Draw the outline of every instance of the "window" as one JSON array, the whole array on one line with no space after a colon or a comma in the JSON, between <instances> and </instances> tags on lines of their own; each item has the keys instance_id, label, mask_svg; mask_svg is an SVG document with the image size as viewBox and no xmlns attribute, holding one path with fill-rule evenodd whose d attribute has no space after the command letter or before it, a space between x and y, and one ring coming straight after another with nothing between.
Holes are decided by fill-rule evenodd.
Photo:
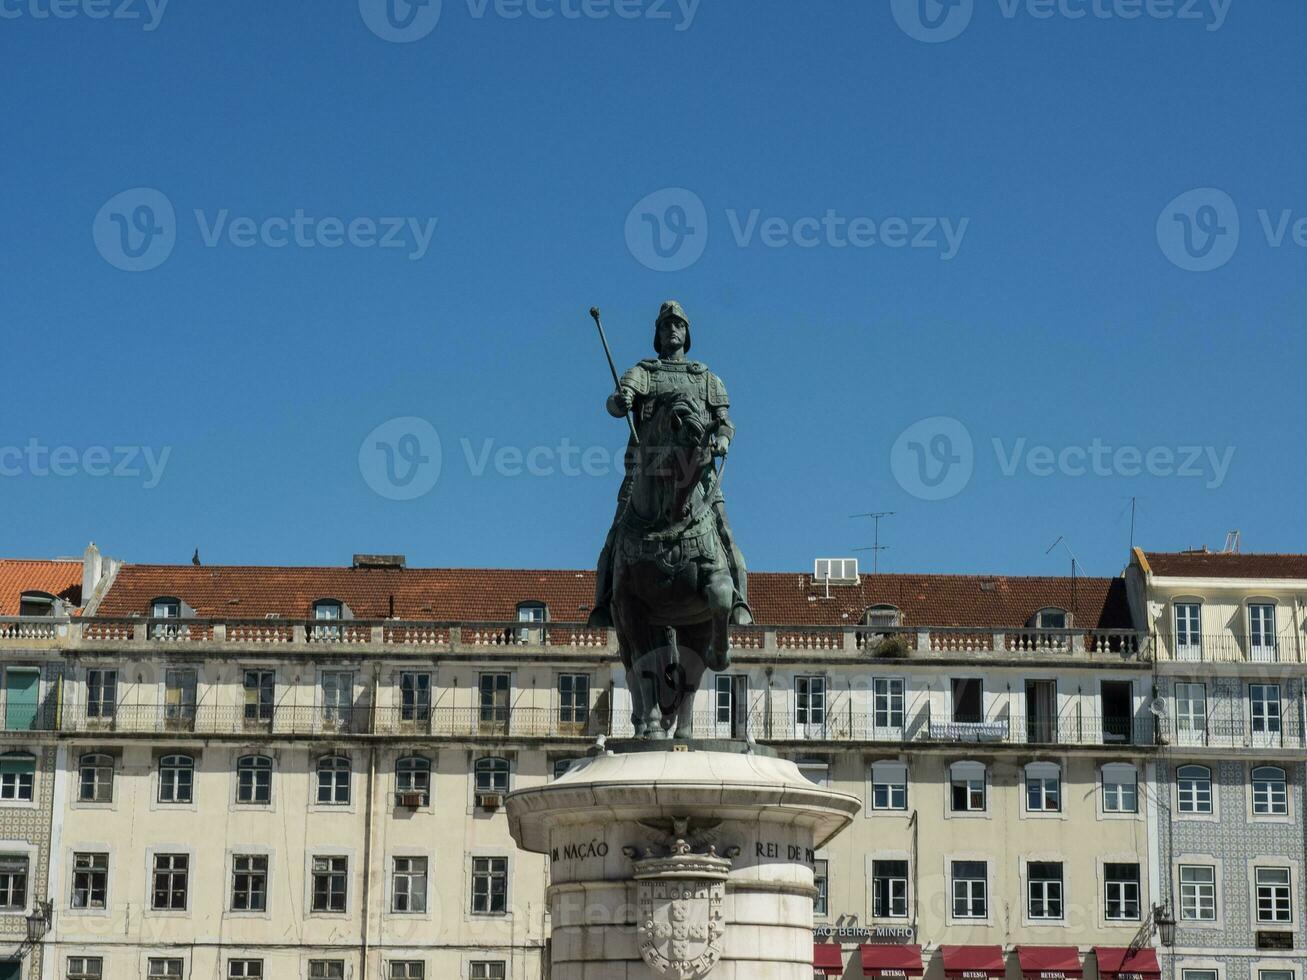
<instances>
[{"instance_id":1,"label":"window","mask_svg":"<svg viewBox=\"0 0 1307 980\"><path fill-rule=\"evenodd\" d=\"M312 891L311 908L312 912L333 913L342 913L346 911L348 858L341 856L315 856L312 861Z\"/></svg>"},{"instance_id":2,"label":"window","mask_svg":"<svg viewBox=\"0 0 1307 980\"><path fill-rule=\"evenodd\" d=\"M984 722L983 707L983 684L980 678L956 678L951 681L953 723L978 724Z\"/></svg>"},{"instance_id":3,"label":"window","mask_svg":"<svg viewBox=\"0 0 1307 980\"><path fill-rule=\"evenodd\" d=\"M1280 686L1276 684L1253 683L1249 685L1250 722L1254 740L1265 744L1271 741L1277 741L1281 731L1281 713Z\"/></svg>"},{"instance_id":4,"label":"window","mask_svg":"<svg viewBox=\"0 0 1307 980\"><path fill-rule=\"evenodd\" d=\"M410 722L428 722L431 715L431 673L406 671L400 673L401 721Z\"/></svg>"},{"instance_id":5,"label":"window","mask_svg":"<svg viewBox=\"0 0 1307 980\"><path fill-rule=\"evenodd\" d=\"M324 625L328 623L334 623L340 621L343 617L343 605L340 601L332 599L322 599L316 601L313 606L313 619L323 624L314 624L307 635L311 641L320 642L339 642L342 637L340 625Z\"/></svg>"},{"instance_id":6,"label":"window","mask_svg":"<svg viewBox=\"0 0 1307 980\"><path fill-rule=\"evenodd\" d=\"M317 804L322 805L348 805L350 800L351 764L348 757L337 755L320 758L317 765Z\"/></svg>"},{"instance_id":7,"label":"window","mask_svg":"<svg viewBox=\"0 0 1307 980\"><path fill-rule=\"evenodd\" d=\"M825 704L826 682L824 676L797 676L795 680L796 710L795 720L797 725L821 726L825 724Z\"/></svg>"},{"instance_id":8,"label":"window","mask_svg":"<svg viewBox=\"0 0 1307 980\"><path fill-rule=\"evenodd\" d=\"M510 675L506 673L484 673L479 676L479 691L480 721L483 726L504 726L508 723L510 679Z\"/></svg>"},{"instance_id":9,"label":"window","mask_svg":"<svg viewBox=\"0 0 1307 980\"><path fill-rule=\"evenodd\" d=\"M509 785L509 773L510 769L508 761L502 758L492 757L476 759L474 766L475 789L477 794L507 794Z\"/></svg>"},{"instance_id":10,"label":"window","mask_svg":"<svg viewBox=\"0 0 1307 980\"><path fill-rule=\"evenodd\" d=\"M21 753L9 753L0 756L0 801L32 802L34 798L35 757Z\"/></svg>"},{"instance_id":11,"label":"window","mask_svg":"<svg viewBox=\"0 0 1307 980\"><path fill-rule=\"evenodd\" d=\"M96 719L109 720L115 717L117 685L117 670L92 669L87 671L87 719Z\"/></svg>"},{"instance_id":12,"label":"window","mask_svg":"<svg viewBox=\"0 0 1307 980\"><path fill-rule=\"evenodd\" d=\"M1105 918L1109 920L1138 920L1140 916L1140 870L1138 864L1128 863L1107 863L1104 867L1105 889Z\"/></svg>"},{"instance_id":13,"label":"window","mask_svg":"<svg viewBox=\"0 0 1307 980\"><path fill-rule=\"evenodd\" d=\"M475 961L470 964L469 980L505 980L506 974L506 964L502 961Z\"/></svg>"},{"instance_id":14,"label":"window","mask_svg":"<svg viewBox=\"0 0 1307 980\"><path fill-rule=\"evenodd\" d=\"M815 785L824 786L829 784L830 763L825 758L796 758L795 763L803 777Z\"/></svg>"},{"instance_id":15,"label":"window","mask_svg":"<svg viewBox=\"0 0 1307 980\"><path fill-rule=\"evenodd\" d=\"M1182 980L1218 980L1219 976L1218 971L1213 969L1182 969L1181 975Z\"/></svg>"},{"instance_id":16,"label":"window","mask_svg":"<svg viewBox=\"0 0 1307 980\"><path fill-rule=\"evenodd\" d=\"M1036 628L1061 630L1068 628L1068 616L1065 610L1058 608L1048 608L1040 611L1036 616L1035 621Z\"/></svg>"},{"instance_id":17,"label":"window","mask_svg":"<svg viewBox=\"0 0 1307 980\"><path fill-rule=\"evenodd\" d=\"M1063 868L1061 862L1030 862L1027 867L1028 885L1028 914L1030 919L1047 919L1054 920L1063 918L1063 884L1062 880Z\"/></svg>"},{"instance_id":18,"label":"window","mask_svg":"<svg viewBox=\"0 0 1307 980\"><path fill-rule=\"evenodd\" d=\"M1175 684L1176 728L1180 740L1188 744L1200 744L1205 740L1207 729L1207 715L1205 693L1205 685L1200 683L1178 682Z\"/></svg>"},{"instance_id":19,"label":"window","mask_svg":"<svg viewBox=\"0 0 1307 980\"><path fill-rule=\"evenodd\" d=\"M394 860L392 882L392 913L418 913L425 912L427 907L427 871L428 863L426 857L396 857Z\"/></svg>"},{"instance_id":20,"label":"window","mask_svg":"<svg viewBox=\"0 0 1307 980\"><path fill-rule=\"evenodd\" d=\"M1276 608L1273 604L1255 603L1248 606L1251 653L1254 659L1274 659L1276 647L1276 627L1275 622Z\"/></svg>"},{"instance_id":21,"label":"window","mask_svg":"<svg viewBox=\"0 0 1307 980\"><path fill-rule=\"evenodd\" d=\"M1138 800L1137 771L1134 766L1125 764L1107 764L1102 767L1103 809L1107 813L1138 813Z\"/></svg>"},{"instance_id":22,"label":"window","mask_svg":"<svg viewBox=\"0 0 1307 980\"><path fill-rule=\"evenodd\" d=\"M972 762L954 763L950 769L951 783L951 811L956 812L977 812L986 810L986 774L983 764Z\"/></svg>"},{"instance_id":23,"label":"window","mask_svg":"<svg viewBox=\"0 0 1307 980\"><path fill-rule=\"evenodd\" d=\"M29 859L25 856L17 855L0 855L0 910L12 913L25 911L27 904Z\"/></svg>"},{"instance_id":24,"label":"window","mask_svg":"<svg viewBox=\"0 0 1307 980\"><path fill-rule=\"evenodd\" d=\"M1031 763L1025 767L1026 793L1026 808L1028 812L1060 812L1060 768L1054 763Z\"/></svg>"},{"instance_id":25,"label":"window","mask_svg":"<svg viewBox=\"0 0 1307 980\"><path fill-rule=\"evenodd\" d=\"M559 679L559 724L580 727L588 722L590 682L589 676L585 674L560 674Z\"/></svg>"},{"instance_id":26,"label":"window","mask_svg":"<svg viewBox=\"0 0 1307 980\"><path fill-rule=\"evenodd\" d=\"M518 622L532 624L544 624L547 619L547 608L543 603L535 602L529 602L518 605ZM544 631L540 629L521 628L517 631L516 640L521 643L540 643L545 642Z\"/></svg>"},{"instance_id":27,"label":"window","mask_svg":"<svg viewBox=\"0 0 1307 980\"><path fill-rule=\"evenodd\" d=\"M106 754L91 753L81 756L79 763L79 787L78 802L103 803L111 802L113 794L114 762L112 757Z\"/></svg>"},{"instance_id":28,"label":"window","mask_svg":"<svg viewBox=\"0 0 1307 980\"><path fill-rule=\"evenodd\" d=\"M184 976L184 961L179 958L151 958L148 962L148 970L147 975L150 980L156 980L156 978L165 978L165 980L181 980Z\"/></svg>"},{"instance_id":29,"label":"window","mask_svg":"<svg viewBox=\"0 0 1307 980\"><path fill-rule=\"evenodd\" d=\"M814 860L814 886L817 893L814 899L814 907L813 912L815 916L824 916L828 914L828 862L823 859Z\"/></svg>"},{"instance_id":30,"label":"window","mask_svg":"<svg viewBox=\"0 0 1307 980\"><path fill-rule=\"evenodd\" d=\"M152 618L158 619L181 618L181 602L177 598L167 597L153 599L152 606Z\"/></svg>"},{"instance_id":31,"label":"window","mask_svg":"<svg viewBox=\"0 0 1307 980\"><path fill-rule=\"evenodd\" d=\"M261 980L264 976L262 960L242 959L244 960L229 960L228 975L229 980Z\"/></svg>"},{"instance_id":32,"label":"window","mask_svg":"<svg viewBox=\"0 0 1307 980\"><path fill-rule=\"evenodd\" d=\"M715 720L717 724L730 725L733 715L733 676L719 673L714 676L714 702Z\"/></svg>"},{"instance_id":33,"label":"window","mask_svg":"<svg viewBox=\"0 0 1307 980\"><path fill-rule=\"evenodd\" d=\"M245 804L265 805L271 802L272 760L266 756L256 755L247 755L239 758L237 765L237 802Z\"/></svg>"},{"instance_id":34,"label":"window","mask_svg":"<svg viewBox=\"0 0 1307 980\"><path fill-rule=\"evenodd\" d=\"M192 756L176 754L162 757L159 764L159 776L158 799L159 803L191 803L193 798L194 762Z\"/></svg>"},{"instance_id":35,"label":"window","mask_svg":"<svg viewBox=\"0 0 1307 980\"><path fill-rule=\"evenodd\" d=\"M1175 603L1174 608L1176 655L1183 657L1187 654L1197 660L1201 650L1201 604L1194 602Z\"/></svg>"},{"instance_id":36,"label":"window","mask_svg":"<svg viewBox=\"0 0 1307 980\"><path fill-rule=\"evenodd\" d=\"M275 672L271 670L245 670L244 675L244 721L258 723L271 722L273 715L275 692Z\"/></svg>"},{"instance_id":37,"label":"window","mask_svg":"<svg viewBox=\"0 0 1307 980\"><path fill-rule=\"evenodd\" d=\"M390 961L388 976L389 980L424 980L425 974L425 964L420 961Z\"/></svg>"},{"instance_id":38,"label":"window","mask_svg":"<svg viewBox=\"0 0 1307 980\"><path fill-rule=\"evenodd\" d=\"M987 918L986 883L987 866L985 861L952 861L952 893L954 918Z\"/></svg>"},{"instance_id":39,"label":"window","mask_svg":"<svg viewBox=\"0 0 1307 980\"><path fill-rule=\"evenodd\" d=\"M878 677L873 679L873 726L876 730L889 733L900 732L904 725L904 697L905 687L903 678Z\"/></svg>"},{"instance_id":40,"label":"window","mask_svg":"<svg viewBox=\"0 0 1307 980\"><path fill-rule=\"evenodd\" d=\"M309 961L309 980L345 980L344 960L327 960L319 959Z\"/></svg>"},{"instance_id":41,"label":"window","mask_svg":"<svg viewBox=\"0 0 1307 980\"><path fill-rule=\"evenodd\" d=\"M192 668L168 668L165 672L165 720L174 727L184 728L193 725L196 716L197 696L197 671Z\"/></svg>"},{"instance_id":42,"label":"window","mask_svg":"<svg viewBox=\"0 0 1307 980\"><path fill-rule=\"evenodd\" d=\"M1180 904L1180 920L1215 921L1216 914L1215 868L1211 866L1182 865L1179 869L1181 899Z\"/></svg>"},{"instance_id":43,"label":"window","mask_svg":"<svg viewBox=\"0 0 1307 980\"><path fill-rule=\"evenodd\" d=\"M907 768L905 764L896 762L877 762L872 765L872 798L874 810L907 810Z\"/></svg>"},{"instance_id":44,"label":"window","mask_svg":"<svg viewBox=\"0 0 1307 980\"><path fill-rule=\"evenodd\" d=\"M1285 770L1279 767L1263 766L1252 770L1252 789L1253 811L1254 815L1288 815L1287 781Z\"/></svg>"},{"instance_id":45,"label":"window","mask_svg":"<svg viewBox=\"0 0 1307 980\"><path fill-rule=\"evenodd\" d=\"M101 957L69 957L67 961L67 980L103 980L103 962Z\"/></svg>"},{"instance_id":46,"label":"window","mask_svg":"<svg viewBox=\"0 0 1307 980\"><path fill-rule=\"evenodd\" d=\"M1177 771L1178 803L1179 812L1194 814L1212 814L1213 808L1211 770L1204 766L1187 765L1180 767Z\"/></svg>"},{"instance_id":47,"label":"window","mask_svg":"<svg viewBox=\"0 0 1307 980\"><path fill-rule=\"evenodd\" d=\"M407 805L405 798L422 806L430 805L430 783L431 763L426 757L412 755L398 758L396 765L396 796L398 805Z\"/></svg>"},{"instance_id":48,"label":"window","mask_svg":"<svg viewBox=\"0 0 1307 980\"><path fill-rule=\"evenodd\" d=\"M903 860L873 861L873 916L879 918L903 918L908 916L908 862Z\"/></svg>"},{"instance_id":49,"label":"window","mask_svg":"<svg viewBox=\"0 0 1307 980\"><path fill-rule=\"evenodd\" d=\"M56 609L60 605L60 601L54 596L48 593L33 591L21 592L18 614L21 617L51 617L55 615Z\"/></svg>"},{"instance_id":50,"label":"window","mask_svg":"<svg viewBox=\"0 0 1307 980\"><path fill-rule=\"evenodd\" d=\"M1255 872L1257 910L1257 922L1262 923L1284 924L1292 922L1291 899L1291 875L1289 867L1256 867Z\"/></svg>"},{"instance_id":51,"label":"window","mask_svg":"<svg viewBox=\"0 0 1307 980\"><path fill-rule=\"evenodd\" d=\"M862 619L863 624L886 629L892 629L901 626L901 612L896 606L882 604L870 607L865 612Z\"/></svg>"},{"instance_id":52,"label":"window","mask_svg":"<svg viewBox=\"0 0 1307 980\"><path fill-rule=\"evenodd\" d=\"M557 779L566 774L569 770L571 766L577 759L574 757L563 758L555 759L553 763L553 778Z\"/></svg>"},{"instance_id":53,"label":"window","mask_svg":"<svg viewBox=\"0 0 1307 980\"><path fill-rule=\"evenodd\" d=\"M268 857L264 855L236 855L233 859L233 880L231 910L239 912L266 912L268 874Z\"/></svg>"},{"instance_id":54,"label":"window","mask_svg":"<svg viewBox=\"0 0 1307 980\"><path fill-rule=\"evenodd\" d=\"M104 853L74 853L71 905L73 909L106 909L107 887L108 855Z\"/></svg>"},{"instance_id":55,"label":"window","mask_svg":"<svg viewBox=\"0 0 1307 980\"><path fill-rule=\"evenodd\" d=\"M189 856L181 854L155 854L154 861L152 900L152 909L159 911L184 911L187 907Z\"/></svg>"},{"instance_id":56,"label":"window","mask_svg":"<svg viewBox=\"0 0 1307 980\"><path fill-rule=\"evenodd\" d=\"M353 696L353 673L349 671L323 670L321 676L323 720L325 724L336 726L348 725L352 718Z\"/></svg>"},{"instance_id":57,"label":"window","mask_svg":"<svg viewBox=\"0 0 1307 980\"><path fill-rule=\"evenodd\" d=\"M473 857L472 862L472 912L484 914L502 914L506 912L507 874L507 857Z\"/></svg>"}]
</instances>

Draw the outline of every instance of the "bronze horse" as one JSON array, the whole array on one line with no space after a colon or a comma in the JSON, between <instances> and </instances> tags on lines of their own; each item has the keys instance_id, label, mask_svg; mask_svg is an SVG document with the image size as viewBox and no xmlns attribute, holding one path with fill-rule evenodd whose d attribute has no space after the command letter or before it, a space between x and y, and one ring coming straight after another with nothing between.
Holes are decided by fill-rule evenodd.
<instances>
[{"instance_id":1,"label":"bronze horse","mask_svg":"<svg viewBox=\"0 0 1307 980\"><path fill-rule=\"evenodd\" d=\"M729 666L729 625L735 590L710 503L721 472L714 467L710 441L715 425L701 401L682 391L659 396L642 434L645 443L633 449L631 494L620 517L614 557L612 614L633 705L632 720L637 738L663 739L675 724L674 738L683 739L693 735L693 698L706 669L721 671Z\"/></svg>"}]
</instances>

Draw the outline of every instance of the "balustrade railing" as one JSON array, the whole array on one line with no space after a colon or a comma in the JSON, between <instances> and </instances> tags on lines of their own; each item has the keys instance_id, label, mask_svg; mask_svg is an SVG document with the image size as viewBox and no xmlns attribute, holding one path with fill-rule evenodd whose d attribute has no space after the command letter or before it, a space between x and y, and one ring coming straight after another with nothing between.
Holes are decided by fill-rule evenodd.
<instances>
[{"instance_id":1,"label":"balustrade railing","mask_svg":"<svg viewBox=\"0 0 1307 980\"><path fill-rule=\"evenodd\" d=\"M1292 633L1254 635L1233 632L1210 634L1160 632L1155 635L1154 644L1157 659L1167 661L1221 663L1251 662L1256 663L1302 663L1305 659L1302 639Z\"/></svg>"}]
</instances>

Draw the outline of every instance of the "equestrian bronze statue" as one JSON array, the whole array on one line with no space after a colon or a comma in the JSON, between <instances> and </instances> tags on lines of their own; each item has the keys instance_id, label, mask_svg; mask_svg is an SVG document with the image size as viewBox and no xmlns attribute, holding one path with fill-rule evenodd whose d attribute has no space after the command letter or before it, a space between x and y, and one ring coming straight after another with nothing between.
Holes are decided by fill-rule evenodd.
<instances>
[{"instance_id":1,"label":"equestrian bronze statue","mask_svg":"<svg viewBox=\"0 0 1307 980\"><path fill-rule=\"evenodd\" d=\"M615 628L632 700L635 735L641 738L690 738L693 733L693 699L706 669L721 671L729 666L729 625L753 622L747 601L747 571L726 517L720 480L734 432L725 385L704 364L685 359L691 345L689 320L679 302L664 302L655 324L654 348L658 358L643 360L622 375L606 404L610 415L627 418L631 428L616 515L600 556L591 626ZM604 338L597 308L591 311Z\"/></svg>"}]
</instances>

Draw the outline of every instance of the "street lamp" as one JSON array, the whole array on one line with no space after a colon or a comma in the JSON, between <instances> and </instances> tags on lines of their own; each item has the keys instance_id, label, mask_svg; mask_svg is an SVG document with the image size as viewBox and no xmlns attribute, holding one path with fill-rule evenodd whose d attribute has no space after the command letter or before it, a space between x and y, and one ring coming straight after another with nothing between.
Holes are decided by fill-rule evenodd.
<instances>
[{"instance_id":1,"label":"street lamp","mask_svg":"<svg viewBox=\"0 0 1307 980\"><path fill-rule=\"evenodd\" d=\"M31 914L26 917L27 933L27 940L29 944L34 945L41 942L52 923L53 901L45 901L37 904Z\"/></svg>"},{"instance_id":2,"label":"street lamp","mask_svg":"<svg viewBox=\"0 0 1307 980\"><path fill-rule=\"evenodd\" d=\"M1175 941L1176 921L1166 905L1154 906L1153 913L1153 920L1159 934L1161 942L1164 947L1170 948L1174 946Z\"/></svg>"}]
</instances>

